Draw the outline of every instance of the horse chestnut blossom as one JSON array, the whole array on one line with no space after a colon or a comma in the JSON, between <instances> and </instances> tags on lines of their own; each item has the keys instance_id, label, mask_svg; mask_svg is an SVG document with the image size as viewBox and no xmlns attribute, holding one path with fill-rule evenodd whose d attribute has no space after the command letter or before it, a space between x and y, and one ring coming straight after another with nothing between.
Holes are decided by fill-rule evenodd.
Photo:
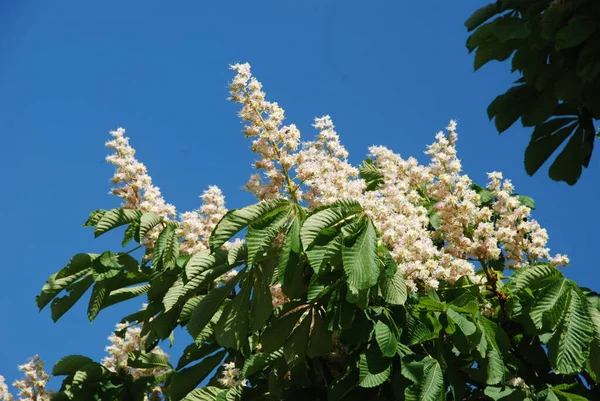
<instances>
[{"instance_id":1,"label":"horse chestnut blossom","mask_svg":"<svg viewBox=\"0 0 600 401\"><path fill-rule=\"evenodd\" d=\"M310 210L343 199L352 199L359 202L378 230L381 243L389 250L412 290L437 288L441 279L452 282L463 276L476 276L476 266L503 258L507 267L517 269L535 261L546 260L557 266L565 266L570 261L563 255L550 256L547 246L548 234L530 215L531 209L519 201L509 180L502 181L502 173L490 172L487 189L492 195L491 201L484 203L469 177L461 172L463 167L456 153L457 125L454 120L446 127L447 133L440 132L425 153L430 157L429 165L422 165L414 158L405 159L381 145L369 148L371 160L382 180L376 188L368 188L365 180L360 178L359 170L347 161L348 153L340 142L330 115L315 119L314 127L320 131L315 141L306 143L296 152L301 136L295 125L283 126L284 110L276 103L267 101L261 85L252 75L248 63L230 66L237 74L230 85L230 99L242 105L240 115L245 124L245 135L253 138L252 150L260 156L254 167L263 173L253 175L247 187L260 201L283 196L303 204ZM432 230L432 217L436 226Z\"/></svg>"},{"instance_id":2,"label":"horse chestnut blossom","mask_svg":"<svg viewBox=\"0 0 600 401\"><path fill-rule=\"evenodd\" d=\"M18 401L48 401L53 397L53 392L46 389L46 384L50 377L44 370L44 364L37 354L31 358L29 362L23 365L18 366L18 369L22 371L25 376L23 379L15 381L12 385L19 390L18 397ZM5 382L5 378L0 375L0 401L15 401L14 396L9 392L8 387Z\"/></svg>"},{"instance_id":3,"label":"horse chestnut blossom","mask_svg":"<svg viewBox=\"0 0 600 401\"><path fill-rule=\"evenodd\" d=\"M239 386L246 386L247 380L241 378L242 373L240 369L235 367L235 362L229 362L222 365L223 366L222 375L217 380L223 387L229 388Z\"/></svg>"},{"instance_id":4,"label":"horse chestnut blossom","mask_svg":"<svg viewBox=\"0 0 600 401\"><path fill-rule=\"evenodd\" d=\"M212 231L220 219L224 216L227 211L225 207L225 200L221 190L216 186L210 186L202 195L203 204L199 210L181 214L180 219L180 224L178 230L179 237L184 240L181 244L180 251L191 255L206 249L208 249L208 240Z\"/></svg>"}]
</instances>

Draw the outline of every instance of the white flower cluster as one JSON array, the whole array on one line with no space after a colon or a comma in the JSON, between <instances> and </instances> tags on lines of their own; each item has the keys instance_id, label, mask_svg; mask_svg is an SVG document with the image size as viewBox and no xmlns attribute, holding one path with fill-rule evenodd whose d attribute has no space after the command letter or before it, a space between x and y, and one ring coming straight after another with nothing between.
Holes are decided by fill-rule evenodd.
<instances>
[{"instance_id":1,"label":"white flower cluster","mask_svg":"<svg viewBox=\"0 0 600 401\"><path fill-rule=\"evenodd\" d=\"M503 257L508 266L516 269L535 261L544 260L562 266L568 264L568 258L561 254L552 257L546 247L548 235L530 215L531 210L514 197L512 184L507 179L501 184L501 173L491 173L488 189L493 196L491 204L483 203L467 175L461 173L462 166L456 152L456 122L451 121L445 134L441 132L436 135L436 140L425 153L432 159L428 165L420 165L414 157L405 160L387 148L379 146L371 146L369 155L382 177L381 183L376 189L367 190L367 183L359 177L358 169L347 162L348 152L341 144L330 117L317 118L314 125L319 131L316 141L304 144L297 152L300 135L295 126L281 128L284 112L278 104L266 101L262 86L251 74L249 64L236 64L231 67L237 74L230 86L231 100L242 104L241 118L247 122L245 132L247 136L254 137L253 150L261 156L256 168L264 171L264 177L254 175L247 188L261 200L282 196L295 200L305 201L309 210L342 199L353 199L359 201L376 226L383 242L394 258L412 290L417 291L420 286L437 289L440 280L454 281L460 277L475 275L475 262L493 261ZM297 175L290 177L292 170Z\"/></svg>"},{"instance_id":2,"label":"white flower cluster","mask_svg":"<svg viewBox=\"0 0 600 401\"><path fill-rule=\"evenodd\" d=\"M244 379L240 379L241 375L241 370L235 367L235 362L229 362L224 364L223 365L222 376L218 380L219 383L225 387L229 388L239 386L246 386L248 380Z\"/></svg>"},{"instance_id":3,"label":"white flower cluster","mask_svg":"<svg viewBox=\"0 0 600 401\"><path fill-rule=\"evenodd\" d=\"M114 139L105 143L108 148L114 149L114 153L106 157L107 161L115 165L116 171L111 180L116 187L111 190L112 194L124 199L123 207L126 208L154 212L165 217L169 217L174 218L176 214L174 206L165 202L159 188L153 185L151 177L147 173L147 168L135 158L135 149L130 146L128 137L125 137L125 129L120 128L110 132Z\"/></svg>"},{"instance_id":4,"label":"white flower cluster","mask_svg":"<svg viewBox=\"0 0 600 401\"><path fill-rule=\"evenodd\" d=\"M254 163L257 170L263 170L264 178L259 174L252 175L246 187L260 199L270 199L282 196L284 186L289 192L294 193L295 189L289 179L288 172L295 163L295 157L290 153L296 151L299 146L300 133L295 125L282 126L284 118L284 111L279 105L265 100L265 94L262 90L262 84L252 77L250 71L250 64L235 64L230 67L238 73L230 86L230 99L243 105L239 115L246 123L244 134L253 138L252 150L262 158Z\"/></svg>"},{"instance_id":5,"label":"white flower cluster","mask_svg":"<svg viewBox=\"0 0 600 401\"><path fill-rule=\"evenodd\" d=\"M208 248L208 240L212 231L220 219L224 216L227 211L225 207L225 200L221 190L216 186L210 186L202 195L203 204L199 210L188 212L181 214L178 234L183 240L180 248L181 252L189 254L194 254Z\"/></svg>"},{"instance_id":6,"label":"white flower cluster","mask_svg":"<svg viewBox=\"0 0 600 401\"><path fill-rule=\"evenodd\" d=\"M118 323L116 326L116 331L124 331L124 336L122 337L113 332L108 338L111 344L105 348L108 354L103 360L102 363L106 368L114 372L118 372L119 370L123 370L132 375L134 379L150 376L159 376L167 371L165 369L137 368L128 367L127 362L129 352L143 350L144 346L145 337L141 336L142 327L138 325L131 325L128 323ZM168 355L158 346L151 351L151 353L168 358Z\"/></svg>"},{"instance_id":7,"label":"white flower cluster","mask_svg":"<svg viewBox=\"0 0 600 401\"><path fill-rule=\"evenodd\" d=\"M44 364L37 354L29 360L29 362L23 365L17 366L24 374L24 378L13 383L13 386L19 390L18 397L18 401L49 401L54 393L46 389L46 384L50 377L44 370ZM4 377L0 375L0 401L11 401L15 400L14 396L10 393Z\"/></svg>"},{"instance_id":8,"label":"white flower cluster","mask_svg":"<svg viewBox=\"0 0 600 401\"><path fill-rule=\"evenodd\" d=\"M272 298L272 304L275 309L287 302L288 300L284 293L283 293L281 283L272 284L269 288Z\"/></svg>"},{"instance_id":9,"label":"white flower cluster","mask_svg":"<svg viewBox=\"0 0 600 401\"><path fill-rule=\"evenodd\" d=\"M175 207L165 201L158 187L154 186L145 166L135 158L135 149L131 146L123 128L119 128L115 131L110 131L113 139L106 143L107 148L114 149L114 153L106 157L107 161L115 166L116 170L111 180L116 187L112 189L111 193L123 199L122 207L156 213L167 219L173 219L177 216ZM203 203L199 210L181 213L178 235L182 240L181 247L181 253L193 254L208 248L208 239L217 222L222 218L227 211L223 194L217 186L210 186L201 196ZM151 248L165 226L159 224L147 233L143 245Z\"/></svg>"},{"instance_id":10,"label":"white flower cluster","mask_svg":"<svg viewBox=\"0 0 600 401\"><path fill-rule=\"evenodd\" d=\"M108 369L114 372L123 371L131 375L135 380L144 377L159 377L168 370L164 368L132 368L127 365L128 353L130 352L144 349L145 337L141 336L142 327L139 325L131 325L127 323L118 323L116 326L116 331L124 331L123 337L117 335L114 331L108 338L111 344L105 348L109 355L103 359L102 364ZM163 389L160 385L155 385L145 397L143 401L158 401L163 399ZM168 359L169 357L158 345L150 352Z\"/></svg>"}]
</instances>

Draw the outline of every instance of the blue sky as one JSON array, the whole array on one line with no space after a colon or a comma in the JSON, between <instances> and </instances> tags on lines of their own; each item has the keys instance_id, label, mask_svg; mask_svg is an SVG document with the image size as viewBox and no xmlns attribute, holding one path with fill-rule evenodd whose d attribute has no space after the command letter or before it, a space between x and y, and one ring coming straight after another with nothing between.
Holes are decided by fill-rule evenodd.
<instances>
[{"instance_id":1,"label":"blue sky","mask_svg":"<svg viewBox=\"0 0 600 401\"><path fill-rule=\"evenodd\" d=\"M240 189L251 172L253 158L237 117L237 106L226 101L229 63L250 61L270 100L278 101L287 112L287 122L297 124L306 140L314 136L311 122L315 116L331 115L354 163L362 161L369 145L380 144L425 162L424 148L451 118L459 120L459 150L465 170L476 182L485 183L486 172L498 170L513 180L518 192L535 197L538 207L534 216L548 229L552 251L570 255L572 263L564 273L581 284L600 290L596 264L595 239L600 216L591 209L597 204L598 154L575 188L548 179L545 166L535 177L527 177L523 167L523 152L531 132L516 125L500 137L486 115L487 104L497 95L506 90L512 79L507 65L493 64L473 73L473 59L464 46L467 35L462 23L472 11L486 2L305 0L301 1L102 1L1 1L0 5L0 116L2 193L0 199L2 270L0 302L0 372L11 381L17 377L16 366L37 352L51 367L60 356L79 353L100 359L113 324L142 301L103 311L92 325L88 323L83 305L74 309L55 325L46 310L39 314L33 299L49 275L64 265L74 253L118 250L120 238L108 235L97 240L81 225L91 209L118 207L119 201L108 194L113 168L104 161L109 130L123 126L164 197L182 212L200 206L198 196L210 184L220 185L226 195L228 208L241 207L253 199ZM181 345L189 339L179 335Z\"/></svg>"}]
</instances>

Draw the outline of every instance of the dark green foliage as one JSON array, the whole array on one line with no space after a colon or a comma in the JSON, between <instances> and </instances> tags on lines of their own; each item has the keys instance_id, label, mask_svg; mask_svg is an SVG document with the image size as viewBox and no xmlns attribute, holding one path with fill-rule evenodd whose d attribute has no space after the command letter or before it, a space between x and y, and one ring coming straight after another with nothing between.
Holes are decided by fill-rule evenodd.
<instances>
[{"instance_id":1,"label":"dark green foliage","mask_svg":"<svg viewBox=\"0 0 600 401\"><path fill-rule=\"evenodd\" d=\"M466 43L469 52L475 51L474 66L476 70L491 60L503 61L512 57L512 71L521 75L514 86L494 100L488 108L488 117L495 120L496 129L501 133L510 127L520 118L523 126L535 128L525 154L525 167L528 174L532 175L565 143L549 170L550 178L573 185L580 178L583 166L588 168L596 136L594 121L600 119L600 3L595 0L552 1L548 0L498 0L479 9L464 24L472 33Z\"/></svg>"}]
</instances>

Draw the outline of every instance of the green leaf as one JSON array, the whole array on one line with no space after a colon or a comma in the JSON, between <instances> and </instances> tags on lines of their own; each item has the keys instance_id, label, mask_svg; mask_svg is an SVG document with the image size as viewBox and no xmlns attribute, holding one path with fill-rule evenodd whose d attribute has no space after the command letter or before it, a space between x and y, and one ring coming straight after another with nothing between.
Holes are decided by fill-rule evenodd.
<instances>
[{"instance_id":1,"label":"green leaf","mask_svg":"<svg viewBox=\"0 0 600 401\"><path fill-rule=\"evenodd\" d=\"M107 295L107 289L106 285L102 282L97 282L93 287L89 303L88 304L88 310L87 312L89 321L93 321L101 309L102 309L105 298Z\"/></svg>"},{"instance_id":2,"label":"green leaf","mask_svg":"<svg viewBox=\"0 0 600 401\"><path fill-rule=\"evenodd\" d=\"M60 359L54 366L52 371L52 375L57 376L62 376L71 375L84 366L95 362L92 359L85 356L79 355L70 355Z\"/></svg>"},{"instance_id":3,"label":"green leaf","mask_svg":"<svg viewBox=\"0 0 600 401\"><path fill-rule=\"evenodd\" d=\"M438 401L443 394L444 390L444 382L442 369L439 362L433 358L429 357L424 358L423 377L419 397L419 401Z\"/></svg>"},{"instance_id":4,"label":"green leaf","mask_svg":"<svg viewBox=\"0 0 600 401\"><path fill-rule=\"evenodd\" d=\"M347 219L361 212L362 208L359 203L353 200L340 200L330 206L318 211L307 218L302 226L300 235L303 248L306 250L310 247L321 232L328 228L338 224Z\"/></svg>"},{"instance_id":5,"label":"green leaf","mask_svg":"<svg viewBox=\"0 0 600 401\"><path fill-rule=\"evenodd\" d=\"M558 121L563 119L554 119L543 125L533 133L532 138L525 152L525 167L528 174L533 175L546 161L565 140L570 136L577 124L571 124L555 132L549 131L563 121Z\"/></svg>"},{"instance_id":6,"label":"green leaf","mask_svg":"<svg viewBox=\"0 0 600 401\"><path fill-rule=\"evenodd\" d=\"M525 111L531 108L539 96L538 91L531 85L525 84L513 87L504 94L497 97L488 107L488 115L490 119L494 117L495 121L495 125L499 133L503 132L515 123L518 118L522 116Z\"/></svg>"},{"instance_id":7,"label":"green leaf","mask_svg":"<svg viewBox=\"0 0 600 401\"><path fill-rule=\"evenodd\" d=\"M555 110L558 104L558 100L553 94L552 90L547 90L540 93L536 100L528 107L521 117L521 121L524 127L537 126L553 116Z\"/></svg>"},{"instance_id":8,"label":"green leaf","mask_svg":"<svg viewBox=\"0 0 600 401\"><path fill-rule=\"evenodd\" d=\"M366 186L367 191L376 190L383 182L383 176L379 169L373 160L369 159L365 159L363 163L359 168L359 172L361 179L365 180Z\"/></svg>"},{"instance_id":9,"label":"green leaf","mask_svg":"<svg viewBox=\"0 0 600 401\"><path fill-rule=\"evenodd\" d=\"M520 204L529 208L532 210L535 210L536 206L535 207L535 202L533 198L527 196L516 194L513 195L517 197L517 200L518 198Z\"/></svg>"},{"instance_id":10,"label":"green leaf","mask_svg":"<svg viewBox=\"0 0 600 401\"><path fill-rule=\"evenodd\" d=\"M310 312L308 312L302 319L299 324L296 326L283 346L283 353L286 361L292 369L292 372L297 372L302 375L305 373L304 364L306 357L309 339L310 327L312 319Z\"/></svg>"},{"instance_id":11,"label":"green leaf","mask_svg":"<svg viewBox=\"0 0 600 401\"><path fill-rule=\"evenodd\" d=\"M204 387L196 389L186 395L181 401L217 401L217 397L221 394L227 391L217 387L211 386L207 386L209 387Z\"/></svg>"},{"instance_id":12,"label":"green leaf","mask_svg":"<svg viewBox=\"0 0 600 401\"><path fill-rule=\"evenodd\" d=\"M177 364L176 370L179 370L190 363L201 359L213 353L221 348L219 345L212 343L200 343L196 342L188 345L184 350Z\"/></svg>"},{"instance_id":13,"label":"green leaf","mask_svg":"<svg viewBox=\"0 0 600 401\"><path fill-rule=\"evenodd\" d=\"M163 217L153 212L145 212L140 219L140 223L138 235L137 240L140 244L142 242L148 232L159 224L163 221Z\"/></svg>"},{"instance_id":14,"label":"green leaf","mask_svg":"<svg viewBox=\"0 0 600 401\"><path fill-rule=\"evenodd\" d=\"M446 311L447 317L455 324L459 327L461 331L465 336L469 336L475 333L476 329L476 325L468 319L463 315L457 312L453 308L448 308Z\"/></svg>"},{"instance_id":15,"label":"green leaf","mask_svg":"<svg viewBox=\"0 0 600 401\"><path fill-rule=\"evenodd\" d=\"M196 276L214 267L217 262L216 258L216 254L211 253L208 249L194 254L189 260L185 266L185 275L188 280L192 280ZM222 263L223 261L219 261Z\"/></svg>"},{"instance_id":16,"label":"green leaf","mask_svg":"<svg viewBox=\"0 0 600 401\"><path fill-rule=\"evenodd\" d=\"M593 17L586 15L577 15L569 20L567 26L558 31L555 37L555 46L556 50L562 50L580 45L582 43L592 35L596 30L598 26L598 22L593 19Z\"/></svg>"},{"instance_id":17,"label":"green leaf","mask_svg":"<svg viewBox=\"0 0 600 401\"><path fill-rule=\"evenodd\" d=\"M375 285L378 280L380 271L378 262L377 249L377 239L375 227L369 218L364 218L357 228L357 232L353 233L352 238L345 238L345 243L342 249L342 256L348 284L358 289L366 289Z\"/></svg>"},{"instance_id":18,"label":"green leaf","mask_svg":"<svg viewBox=\"0 0 600 401\"><path fill-rule=\"evenodd\" d=\"M500 9L497 2L494 2L482 7L477 10L466 20L464 24L468 31L471 31L479 26L500 12Z\"/></svg>"},{"instance_id":19,"label":"green leaf","mask_svg":"<svg viewBox=\"0 0 600 401\"><path fill-rule=\"evenodd\" d=\"M306 311L306 309L301 309L278 318L270 324L261 335L261 343L263 347L263 352L269 353L274 352L283 347L300 318Z\"/></svg>"},{"instance_id":20,"label":"green leaf","mask_svg":"<svg viewBox=\"0 0 600 401\"><path fill-rule=\"evenodd\" d=\"M489 386L485 388L484 393L485 395L495 401L521 401L525 399L525 395L521 390L512 388L508 388L492 387Z\"/></svg>"},{"instance_id":21,"label":"green leaf","mask_svg":"<svg viewBox=\"0 0 600 401\"><path fill-rule=\"evenodd\" d=\"M246 240L248 255L247 265L253 266L258 256L262 255L273 243L277 237L284 229L291 215L291 208L283 209L270 213L263 217L250 223L247 231Z\"/></svg>"},{"instance_id":22,"label":"green leaf","mask_svg":"<svg viewBox=\"0 0 600 401\"><path fill-rule=\"evenodd\" d=\"M505 371L504 361L499 344L508 342L505 332L494 322L480 315L477 324L482 333L481 340L478 348L481 355L484 356L483 364L487 374L486 384L495 384L499 383L504 379Z\"/></svg>"},{"instance_id":23,"label":"green leaf","mask_svg":"<svg viewBox=\"0 0 600 401\"><path fill-rule=\"evenodd\" d=\"M36 303L39 309L42 309L64 289L66 288L81 277L87 274L92 265L92 261L100 255L96 254L76 254L67 265L58 272L50 276L46 283L43 287L40 294L36 298Z\"/></svg>"},{"instance_id":24,"label":"green leaf","mask_svg":"<svg viewBox=\"0 0 600 401\"><path fill-rule=\"evenodd\" d=\"M109 370L102 365L94 362L82 366L73 376L72 385L77 386L82 384L87 381L98 382L103 380L111 376L113 374Z\"/></svg>"},{"instance_id":25,"label":"green leaf","mask_svg":"<svg viewBox=\"0 0 600 401\"><path fill-rule=\"evenodd\" d=\"M188 331L193 338L197 337L208 323L227 297L235 287L244 274L241 272L220 287L213 288L198 304L192 313L187 328Z\"/></svg>"},{"instance_id":26,"label":"green leaf","mask_svg":"<svg viewBox=\"0 0 600 401\"><path fill-rule=\"evenodd\" d=\"M265 201L240 209L230 210L219 222L212 233L209 241L210 246L213 251L219 248L236 234L254 221L267 214L282 208L288 207L289 201L285 199L276 199Z\"/></svg>"},{"instance_id":27,"label":"green leaf","mask_svg":"<svg viewBox=\"0 0 600 401\"><path fill-rule=\"evenodd\" d=\"M514 51L514 47L507 43L499 41L488 41L480 44L477 48L474 60L474 70L477 70L487 63L492 60L503 61L509 58Z\"/></svg>"},{"instance_id":28,"label":"green leaf","mask_svg":"<svg viewBox=\"0 0 600 401\"><path fill-rule=\"evenodd\" d=\"M569 301L566 306L564 312L564 317L560 321L548 344L548 357L554 371L558 374L575 374L580 371L589 356L590 344L592 340L593 328L588 314L585 296L575 289L571 288Z\"/></svg>"},{"instance_id":29,"label":"green leaf","mask_svg":"<svg viewBox=\"0 0 600 401\"><path fill-rule=\"evenodd\" d=\"M142 216L142 211L138 210L117 208L110 210L103 214L103 215L97 223L94 232L95 238L117 227L134 222Z\"/></svg>"},{"instance_id":30,"label":"green leaf","mask_svg":"<svg viewBox=\"0 0 600 401\"><path fill-rule=\"evenodd\" d=\"M397 350L397 340L396 336L392 331L389 326L382 322L383 321L378 321L375 327L375 337L383 356L388 357L392 357L396 354Z\"/></svg>"},{"instance_id":31,"label":"green leaf","mask_svg":"<svg viewBox=\"0 0 600 401\"><path fill-rule=\"evenodd\" d=\"M223 359L227 351L223 350L202 360L202 361L195 365L177 372L171 376L170 383L168 387L168 393L173 401L177 401L183 398L207 377L218 365Z\"/></svg>"},{"instance_id":32,"label":"green leaf","mask_svg":"<svg viewBox=\"0 0 600 401\"><path fill-rule=\"evenodd\" d=\"M87 220L83 225L84 227L88 227L95 226L102 217L106 212L106 210L102 209L98 209L98 210L91 211Z\"/></svg>"},{"instance_id":33,"label":"green leaf","mask_svg":"<svg viewBox=\"0 0 600 401\"><path fill-rule=\"evenodd\" d=\"M552 283L536 296L530 315L537 329L541 330L544 325L550 330L553 330L561 319L564 313L565 307L569 303L571 294L571 285L569 281L563 278Z\"/></svg>"},{"instance_id":34,"label":"green leaf","mask_svg":"<svg viewBox=\"0 0 600 401\"><path fill-rule=\"evenodd\" d=\"M557 157L549 169L549 175L553 180L566 182L570 185L574 185L578 180L581 175L582 167L587 164L586 160L592 150L591 146L585 139L585 134L582 126L580 125L565 147Z\"/></svg>"},{"instance_id":35,"label":"green leaf","mask_svg":"<svg viewBox=\"0 0 600 401\"><path fill-rule=\"evenodd\" d=\"M218 343L224 347L239 350L248 342L249 322L250 298L253 281L250 276L242 283L240 292L236 296L225 308L222 315L215 328L216 339Z\"/></svg>"},{"instance_id":36,"label":"green leaf","mask_svg":"<svg viewBox=\"0 0 600 401\"><path fill-rule=\"evenodd\" d=\"M329 331L325 313L322 309L314 312L313 317L313 326L310 333L310 343L307 350L308 356L312 358L319 356L325 355L331 352L332 344L332 332Z\"/></svg>"},{"instance_id":37,"label":"green leaf","mask_svg":"<svg viewBox=\"0 0 600 401\"><path fill-rule=\"evenodd\" d=\"M82 296L94 282L93 276L88 274L78 281L68 287L68 294L62 297L53 300L51 306L51 317L54 322L58 321Z\"/></svg>"},{"instance_id":38,"label":"green leaf","mask_svg":"<svg viewBox=\"0 0 600 401\"><path fill-rule=\"evenodd\" d=\"M381 278L380 287L381 294L385 302L392 305L403 305L407 298L407 288L402 274L400 271L396 271L396 272L391 278L386 275Z\"/></svg>"},{"instance_id":39,"label":"green leaf","mask_svg":"<svg viewBox=\"0 0 600 401\"><path fill-rule=\"evenodd\" d=\"M260 267L255 270L256 278L252 294L250 315L252 321L250 329L251 332L255 332L265 327L265 324L272 314L273 310L272 296L269 287L269 279L263 267Z\"/></svg>"},{"instance_id":40,"label":"green leaf","mask_svg":"<svg viewBox=\"0 0 600 401\"><path fill-rule=\"evenodd\" d=\"M167 224L161 232L156 240L153 257L155 262L160 261L163 267L169 268L175 266L176 261L179 254L179 244L175 224Z\"/></svg>"},{"instance_id":41,"label":"green leaf","mask_svg":"<svg viewBox=\"0 0 600 401\"><path fill-rule=\"evenodd\" d=\"M272 353L267 353L263 352L251 355L245 362L242 371L242 377L246 378L264 370L270 366L279 358L283 356L283 350L279 350Z\"/></svg>"},{"instance_id":42,"label":"green leaf","mask_svg":"<svg viewBox=\"0 0 600 401\"><path fill-rule=\"evenodd\" d=\"M359 367L359 384L361 387L368 388L376 387L384 383L389 378L391 371L391 359L387 358L380 354L378 350L372 348L366 351L366 353L360 356Z\"/></svg>"},{"instance_id":43,"label":"green leaf","mask_svg":"<svg viewBox=\"0 0 600 401\"><path fill-rule=\"evenodd\" d=\"M533 289L538 288L548 283L564 277L558 269L550 264L540 263L541 264L536 264L525 267L518 270L512 275L508 285L516 293L520 292L529 287Z\"/></svg>"},{"instance_id":44,"label":"green leaf","mask_svg":"<svg viewBox=\"0 0 600 401\"><path fill-rule=\"evenodd\" d=\"M124 266L119 261L116 255L109 251L105 251L97 258L92 262L94 281L102 281L114 277L119 274L122 270Z\"/></svg>"},{"instance_id":45,"label":"green leaf","mask_svg":"<svg viewBox=\"0 0 600 401\"><path fill-rule=\"evenodd\" d=\"M600 377L600 311L596 307L591 304L588 304L588 313L592 323L593 333L593 337L590 349L590 356L588 359L588 370L594 378L594 379L598 384Z\"/></svg>"},{"instance_id":46,"label":"green leaf","mask_svg":"<svg viewBox=\"0 0 600 401\"><path fill-rule=\"evenodd\" d=\"M128 353L127 367L140 368L144 369L148 368L152 369L159 368L173 369L172 368L169 362L168 357L154 353L137 350Z\"/></svg>"}]
</instances>

